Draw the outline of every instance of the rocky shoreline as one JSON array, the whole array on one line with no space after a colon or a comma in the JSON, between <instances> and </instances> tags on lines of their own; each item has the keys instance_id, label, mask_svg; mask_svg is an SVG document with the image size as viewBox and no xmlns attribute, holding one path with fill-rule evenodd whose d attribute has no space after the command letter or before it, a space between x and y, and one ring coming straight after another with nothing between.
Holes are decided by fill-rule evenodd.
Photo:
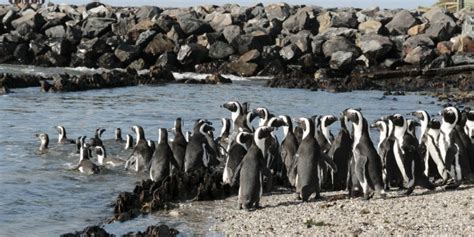
<instances>
[{"instance_id":1,"label":"rocky shoreline","mask_svg":"<svg viewBox=\"0 0 474 237\"><path fill-rule=\"evenodd\" d=\"M0 63L56 67L123 68L128 74L119 77L137 77L137 71L148 69L162 73L148 75L146 81L170 82L169 72L191 72L216 74L232 74L240 76L270 76L275 77L267 85L273 87L320 89L339 92L361 89L401 90L405 91L436 90L445 92L458 87L462 91L471 91L474 83L471 73L474 62L474 42L468 35L461 35L466 12L462 11L452 14L435 7L426 12L378 8L360 9L352 8L326 9L315 6L292 6L284 3L265 5L259 4L249 7L230 4L219 6L206 5L186 8L134 7L114 7L95 2L83 6L65 5L33 5L26 9L18 9L12 6L0 6ZM112 87L107 81L107 74L100 74L101 79L92 79L94 85L77 86L76 90ZM113 81L116 86L140 84L140 78ZM10 82L11 88L18 87L17 83ZM78 81L72 77L68 81Z\"/></svg>"}]
</instances>

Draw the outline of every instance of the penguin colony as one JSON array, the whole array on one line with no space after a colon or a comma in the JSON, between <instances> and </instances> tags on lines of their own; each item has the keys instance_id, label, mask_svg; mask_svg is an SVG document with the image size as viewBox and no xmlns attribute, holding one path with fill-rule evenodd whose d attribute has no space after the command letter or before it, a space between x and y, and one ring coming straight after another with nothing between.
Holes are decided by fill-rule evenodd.
<instances>
[{"instance_id":1,"label":"penguin colony","mask_svg":"<svg viewBox=\"0 0 474 237\"><path fill-rule=\"evenodd\" d=\"M364 117L360 109L348 108L337 117L332 115L305 117L294 119L287 115L275 116L267 108L259 107L251 110L249 104L231 101L220 106L231 112L230 118L221 118L222 128L219 136L215 139L212 123L205 119L195 120L192 132L182 133L183 119L177 118L172 129L160 128L157 143L146 138L144 129L137 125L130 127L136 138L129 134L123 140L121 128L115 129L115 142L124 143L123 147L132 151L127 159L108 157L102 139L105 129L97 128L94 137L87 141L84 135L75 140L68 139L64 126L56 126L59 144L76 144L79 161L74 170L89 174L99 174L101 170L119 167L145 174L153 181L160 182L175 172L190 172L198 170L209 172L220 170L222 174L222 183L238 189L238 209L259 208L262 194L278 184L294 190L297 199L307 201L312 197L318 199L322 190L347 190L350 197L361 196L365 199L373 197L384 197L386 191L397 187L404 195L410 195L416 187L432 190L438 187L446 189L456 189L461 183L473 181L474 157L474 112L467 108L462 111L455 107L446 107L440 112L441 121L434 119L425 111L421 110L405 115L395 114L382 117L370 124ZM35 134L40 141L39 151L48 152L49 138L46 133ZM379 131L379 144L374 144L369 135L369 128ZM340 129L336 136L332 134L330 126L339 120ZM283 129L283 140L279 141L275 133L278 128ZM255 118L259 119L256 129L252 124ZM97 158L97 163L92 162L94 150ZM174 139L170 140L168 133L174 133ZM419 137L416 136L416 127L419 127Z\"/></svg>"}]
</instances>

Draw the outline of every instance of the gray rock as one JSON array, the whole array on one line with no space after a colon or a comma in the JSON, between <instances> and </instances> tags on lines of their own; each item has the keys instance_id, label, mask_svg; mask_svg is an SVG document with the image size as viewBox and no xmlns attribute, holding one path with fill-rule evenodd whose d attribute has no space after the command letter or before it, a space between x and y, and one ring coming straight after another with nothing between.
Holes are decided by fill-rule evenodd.
<instances>
[{"instance_id":1,"label":"gray rock","mask_svg":"<svg viewBox=\"0 0 474 237\"><path fill-rule=\"evenodd\" d=\"M319 23L319 32L323 32L332 27L336 28L340 27L353 28L357 28L358 23L354 12L329 12L329 11L319 15L317 18Z\"/></svg>"},{"instance_id":2,"label":"gray rock","mask_svg":"<svg viewBox=\"0 0 474 237\"><path fill-rule=\"evenodd\" d=\"M431 38L424 34L420 34L420 35L413 36L409 38L404 42L403 47L403 51L405 55L409 54L412 50L419 46L423 46L431 48L435 47L435 45Z\"/></svg>"},{"instance_id":3,"label":"gray rock","mask_svg":"<svg viewBox=\"0 0 474 237\"><path fill-rule=\"evenodd\" d=\"M64 37L68 40L74 45L78 45L81 40L82 31L81 30L79 27L80 26L67 26L66 29L65 35Z\"/></svg>"},{"instance_id":4,"label":"gray rock","mask_svg":"<svg viewBox=\"0 0 474 237\"><path fill-rule=\"evenodd\" d=\"M354 39L357 33L358 33L356 29L352 29L344 27L340 27L336 28L332 27L327 29L325 30L327 31L321 32L316 36L319 36L325 39L325 40L333 38L333 37L342 36L348 39Z\"/></svg>"},{"instance_id":5,"label":"gray rock","mask_svg":"<svg viewBox=\"0 0 474 237\"><path fill-rule=\"evenodd\" d=\"M136 14L136 18L139 20L150 19L150 20L160 15L160 12L161 14L163 10L158 7L154 6L142 6L138 11Z\"/></svg>"},{"instance_id":6,"label":"gray rock","mask_svg":"<svg viewBox=\"0 0 474 237\"><path fill-rule=\"evenodd\" d=\"M167 15L160 15L160 16L156 21L156 23L162 31L167 32L169 32L170 31L172 26L177 25L176 21L172 18Z\"/></svg>"},{"instance_id":7,"label":"gray rock","mask_svg":"<svg viewBox=\"0 0 474 237\"><path fill-rule=\"evenodd\" d=\"M330 39L325 42L324 43L322 47L323 52L325 57L329 58L334 53L338 51L347 52L352 52L352 57L356 58L360 56L360 49L355 46L356 45L344 37L338 36Z\"/></svg>"},{"instance_id":8,"label":"gray rock","mask_svg":"<svg viewBox=\"0 0 474 237\"><path fill-rule=\"evenodd\" d=\"M170 52L174 50L175 45L173 41L168 38L168 37L160 33L155 36L148 44L143 51L147 54L155 56L159 55L165 52Z\"/></svg>"},{"instance_id":9,"label":"gray rock","mask_svg":"<svg viewBox=\"0 0 474 237\"><path fill-rule=\"evenodd\" d=\"M136 71L138 71L142 70L146 68L146 61L144 59L140 58L139 58L135 60L128 65L127 68L132 69Z\"/></svg>"},{"instance_id":10,"label":"gray rock","mask_svg":"<svg viewBox=\"0 0 474 237\"><path fill-rule=\"evenodd\" d=\"M407 54L406 55L404 59L405 62L408 63L415 65L426 65L430 63L436 56L434 50L425 46L418 46L412 50Z\"/></svg>"},{"instance_id":11,"label":"gray rock","mask_svg":"<svg viewBox=\"0 0 474 237\"><path fill-rule=\"evenodd\" d=\"M224 37L228 43L232 43L240 34L241 36L242 31L240 27L235 25L230 25L232 26L228 26L223 29L223 33Z\"/></svg>"},{"instance_id":12,"label":"gray rock","mask_svg":"<svg viewBox=\"0 0 474 237\"><path fill-rule=\"evenodd\" d=\"M370 33L374 33L378 34L382 32L383 26L384 25L380 22L375 20L369 20L359 24L358 29L361 33L366 34Z\"/></svg>"},{"instance_id":13,"label":"gray rock","mask_svg":"<svg viewBox=\"0 0 474 237\"><path fill-rule=\"evenodd\" d=\"M214 59L224 59L233 54L234 53L234 49L229 44L219 41L218 41L214 43L209 47L209 57L213 58Z\"/></svg>"},{"instance_id":14,"label":"gray rock","mask_svg":"<svg viewBox=\"0 0 474 237\"><path fill-rule=\"evenodd\" d=\"M255 18L246 22L242 30L248 34L257 34L262 33L270 35L275 36L281 33L282 29L282 25L280 21L276 19L269 20L265 19L259 19Z\"/></svg>"},{"instance_id":15,"label":"gray rock","mask_svg":"<svg viewBox=\"0 0 474 237\"><path fill-rule=\"evenodd\" d=\"M335 51L331 56L331 58L329 64L332 69L340 69L344 70L346 69L350 69L353 67L354 61L353 53L351 52Z\"/></svg>"},{"instance_id":16,"label":"gray rock","mask_svg":"<svg viewBox=\"0 0 474 237\"><path fill-rule=\"evenodd\" d=\"M181 28L185 34L190 35L198 35L203 34L207 32L211 32L213 30L212 29L208 23L202 20L193 17L188 15L184 16L182 16L178 17L178 22Z\"/></svg>"},{"instance_id":17,"label":"gray rock","mask_svg":"<svg viewBox=\"0 0 474 237\"><path fill-rule=\"evenodd\" d=\"M121 63L114 54L115 53L105 53L100 56L97 61L97 65L102 68L111 69L115 68L119 68L121 67Z\"/></svg>"},{"instance_id":18,"label":"gray rock","mask_svg":"<svg viewBox=\"0 0 474 237\"><path fill-rule=\"evenodd\" d=\"M247 52L239 57L239 61L242 62L246 63L249 62L255 62L259 59L261 54L260 53L259 51L254 49ZM266 47L268 47L267 45Z\"/></svg>"},{"instance_id":19,"label":"gray rock","mask_svg":"<svg viewBox=\"0 0 474 237\"><path fill-rule=\"evenodd\" d=\"M295 13L297 14L292 15L285 20L282 25L283 29L285 29L289 32L296 33L303 30L310 30L315 31L318 27L318 23L315 17L311 17L307 10L305 9L300 9Z\"/></svg>"},{"instance_id":20,"label":"gray rock","mask_svg":"<svg viewBox=\"0 0 474 237\"><path fill-rule=\"evenodd\" d=\"M82 59L91 58L95 58L104 53L110 50L109 49L109 48L105 41L101 39L97 38L91 39L83 38L80 43L77 47L77 51L75 55L79 57L78 58Z\"/></svg>"},{"instance_id":21,"label":"gray rock","mask_svg":"<svg viewBox=\"0 0 474 237\"><path fill-rule=\"evenodd\" d=\"M42 28L43 30L56 26L60 25L64 25L66 21L72 20L66 13L60 12L49 12L46 14L42 14L43 17L46 22L43 26Z\"/></svg>"},{"instance_id":22,"label":"gray rock","mask_svg":"<svg viewBox=\"0 0 474 237\"><path fill-rule=\"evenodd\" d=\"M46 39L42 37L38 37L38 38L31 41L30 42L30 48L32 51L34 55L44 54L47 50L48 48L46 44ZM1 49L0 51L1 53Z\"/></svg>"},{"instance_id":23,"label":"gray rock","mask_svg":"<svg viewBox=\"0 0 474 237\"><path fill-rule=\"evenodd\" d=\"M460 53L452 55L451 60L452 58L453 65L457 66L459 65L463 65L474 64L474 54L468 53Z\"/></svg>"},{"instance_id":24,"label":"gray rock","mask_svg":"<svg viewBox=\"0 0 474 237\"><path fill-rule=\"evenodd\" d=\"M357 41L357 45L361 50L364 55L370 60L376 60L374 61L382 60L392 49L393 45L389 37L379 35L375 34L365 34Z\"/></svg>"},{"instance_id":25,"label":"gray rock","mask_svg":"<svg viewBox=\"0 0 474 237\"><path fill-rule=\"evenodd\" d=\"M198 36L197 39L197 43L207 48L208 48L213 44L219 41L224 41L223 35L219 32L214 32L210 33L206 33Z\"/></svg>"},{"instance_id":26,"label":"gray rock","mask_svg":"<svg viewBox=\"0 0 474 237\"><path fill-rule=\"evenodd\" d=\"M290 44L290 45L283 47L279 52L282 58L287 61L290 61L297 58L302 55L302 53L300 49L295 45L294 44Z\"/></svg>"},{"instance_id":27,"label":"gray rock","mask_svg":"<svg viewBox=\"0 0 474 237\"><path fill-rule=\"evenodd\" d=\"M437 42L451 39L452 36L455 29L455 25L451 25L450 23L442 22L434 22L429 25L428 29L426 29L425 34Z\"/></svg>"},{"instance_id":28,"label":"gray rock","mask_svg":"<svg viewBox=\"0 0 474 237\"><path fill-rule=\"evenodd\" d=\"M111 30L111 25L116 22L116 20L112 18L103 18L91 17L93 18L88 18L84 23L81 30L82 30L83 37L90 38L100 37L101 36Z\"/></svg>"},{"instance_id":29,"label":"gray rock","mask_svg":"<svg viewBox=\"0 0 474 237\"><path fill-rule=\"evenodd\" d=\"M161 67L170 69L174 69L178 64L177 55L173 52L166 52L160 55L155 63L155 65Z\"/></svg>"},{"instance_id":30,"label":"gray rock","mask_svg":"<svg viewBox=\"0 0 474 237\"><path fill-rule=\"evenodd\" d=\"M419 21L407 10L402 10L397 13L389 23L385 25L391 35L405 35L410 27L411 27L419 23Z\"/></svg>"},{"instance_id":31,"label":"gray rock","mask_svg":"<svg viewBox=\"0 0 474 237\"><path fill-rule=\"evenodd\" d=\"M57 55L65 56L69 56L73 50L73 46L72 46L71 42L64 38L49 38L47 42L48 47L52 50L51 51Z\"/></svg>"},{"instance_id":32,"label":"gray rock","mask_svg":"<svg viewBox=\"0 0 474 237\"><path fill-rule=\"evenodd\" d=\"M240 76L253 76L255 75L257 71L258 65L254 63L246 63L240 62L237 60L238 61L234 61L228 64L229 69L236 74Z\"/></svg>"},{"instance_id":33,"label":"gray rock","mask_svg":"<svg viewBox=\"0 0 474 237\"><path fill-rule=\"evenodd\" d=\"M53 37L63 38L65 36L66 32L65 27L61 25L59 25L49 28L45 31L45 35L48 37L50 37L55 38Z\"/></svg>"},{"instance_id":34,"label":"gray rock","mask_svg":"<svg viewBox=\"0 0 474 237\"><path fill-rule=\"evenodd\" d=\"M12 21L18 18L20 16L16 13L17 12L10 9L3 17L2 19L2 23L5 27L9 28L13 28L12 24L11 26Z\"/></svg>"},{"instance_id":35,"label":"gray rock","mask_svg":"<svg viewBox=\"0 0 474 237\"><path fill-rule=\"evenodd\" d=\"M11 22L12 27L16 29L21 25L25 24L31 27L34 31L38 31L43 25L45 23L44 19L41 15L41 14L36 13L34 10L30 9L29 10L22 12L21 17L18 18L12 21Z\"/></svg>"},{"instance_id":36,"label":"gray rock","mask_svg":"<svg viewBox=\"0 0 474 237\"><path fill-rule=\"evenodd\" d=\"M266 15L268 20L276 19L280 21L283 21L290 16L290 7L288 4L284 3L277 3L275 4L271 4L264 7Z\"/></svg>"},{"instance_id":37,"label":"gray rock","mask_svg":"<svg viewBox=\"0 0 474 237\"><path fill-rule=\"evenodd\" d=\"M135 45L142 47L146 46L154 37L157 33L157 31L153 30L148 30L143 32L139 35L139 36L135 43Z\"/></svg>"},{"instance_id":38,"label":"gray rock","mask_svg":"<svg viewBox=\"0 0 474 237\"><path fill-rule=\"evenodd\" d=\"M200 45L195 43L191 43L191 44L182 45L179 50L177 57L178 61L185 65L192 64L197 64L203 62L208 56L208 50L204 47Z\"/></svg>"},{"instance_id":39,"label":"gray rock","mask_svg":"<svg viewBox=\"0 0 474 237\"><path fill-rule=\"evenodd\" d=\"M212 13L207 15L205 19L205 20L209 22L210 26L215 30L213 31L221 31L226 27L232 25L233 22L232 17L230 13L224 13L214 12Z\"/></svg>"},{"instance_id":40,"label":"gray rock","mask_svg":"<svg viewBox=\"0 0 474 237\"><path fill-rule=\"evenodd\" d=\"M256 36L247 34L243 35L240 35L232 41L232 46L241 54L243 54L250 50L255 49L261 51L264 45L270 45L271 41L271 38L267 35L260 35Z\"/></svg>"},{"instance_id":41,"label":"gray rock","mask_svg":"<svg viewBox=\"0 0 474 237\"><path fill-rule=\"evenodd\" d=\"M302 53L305 53L310 52L311 48L311 38L314 36L308 31L299 31L298 34L290 36L290 42L298 47Z\"/></svg>"},{"instance_id":42,"label":"gray rock","mask_svg":"<svg viewBox=\"0 0 474 237\"><path fill-rule=\"evenodd\" d=\"M139 47L135 45L131 45L124 43L123 43L119 45L114 51L115 56L123 63L127 64L138 58L138 57L140 53L140 49Z\"/></svg>"},{"instance_id":43,"label":"gray rock","mask_svg":"<svg viewBox=\"0 0 474 237\"><path fill-rule=\"evenodd\" d=\"M177 44L179 43L179 41L185 37L185 33L183 32L178 24L174 25L173 25L168 33L166 34L168 38L172 40Z\"/></svg>"}]
</instances>

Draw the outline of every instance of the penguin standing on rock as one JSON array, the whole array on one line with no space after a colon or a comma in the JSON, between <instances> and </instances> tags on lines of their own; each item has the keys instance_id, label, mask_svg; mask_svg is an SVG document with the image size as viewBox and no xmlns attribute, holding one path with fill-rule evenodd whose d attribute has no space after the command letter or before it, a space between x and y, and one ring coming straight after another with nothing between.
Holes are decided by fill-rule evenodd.
<instances>
[{"instance_id":1,"label":"penguin standing on rock","mask_svg":"<svg viewBox=\"0 0 474 237\"><path fill-rule=\"evenodd\" d=\"M174 157L171 149L168 143L168 134L166 129L162 128L159 131L159 138L157 147L150 164L150 178L152 181L159 182L163 181L167 177L171 174L171 165L177 169L179 169L178 165Z\"/></svg>"},{"instance_id":2,"label":"penguin standing on rock","mask_svg":"<svg viewBox=\"0 0 474 237\"><path fill-rule=\"evenodd\" d=\"M131 155L127 160L125 164L125 169L133 165L135 171L138 172L144 170L148 171L150 161L153 155L154 149L148 145L143 128L141 126L135 125L130 129L136 133L136 142Z\"/></svg>"},{"instance_id":3,"label":"penguin standing on rock","mask_svg":"<svg viewBox=\"0 0 474 237\"><path fill-rule=\"evenodd\" d=\"M269 137L274 128L266 126L262 126L257 128L253 136L253 140L251 145L239 166L237 168L233 178L235 184L235 179L239 178L238 207L240 209L244 208L249 209L253 207L258 208L260 207L260 201L263 191L263 175L269 176L271 172L267 169L263 155L263 151L265 140L265 138Z\"/></svg>"},{"instance_id":4,"label":"penguin standing on rock","mask_svg":"<svg viewBox=\"0 0 474 237\"><path fill-rule=\"evenodd\" d=\"M207 120L198 120L195 124L192 135L186 148L184 163L184 170L188 173L192 171L207 168L218 164L216 157L217 152L213 143L215 141L210 136L209 132L210 132L214 129Z\"/></svg>"},{"instance_id":5,"label":"penguin standing on rock","mask_svg":"<svg viewBox=\"0 0 474 237\"><path fill-rule=\"evenodd\" d=\"M182 120L179 116L175 121L174 128L172 128L173 133L174 132L175 136L171 144L171 148L173 153L174 158L178 165L178 170L184 170L184 164L186 149L188 143L182 131L182 124L183 124Z\"/></svg>"},{"instance_id":6,"label":"penguin standing on rock","mask_svg":"<svg viewBox=\"0 0 474 237\"><path fill-rule=\"evenodd\" d=\"M382 165L381 160L375 149L375 148L369 134L367 120L363 117L361 112L358 110L350 108L343 111L343 116L347 117L352 123L354 140L353 145L353 157L356 177L360 184L363 190L364 198L369 200L370 196L370 189L374 189L377 196L384 196L385 194L383 189L382 172Z\"/></svg>"}]
</instances>

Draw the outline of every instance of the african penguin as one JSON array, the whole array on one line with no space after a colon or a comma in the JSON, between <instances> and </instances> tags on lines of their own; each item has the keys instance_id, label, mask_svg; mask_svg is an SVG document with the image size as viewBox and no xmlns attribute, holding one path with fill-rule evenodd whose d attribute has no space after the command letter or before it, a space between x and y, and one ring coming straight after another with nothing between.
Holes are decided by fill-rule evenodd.
<instances>
[{"instance_id":1,"label":"african penguin","mask_svg":"<svg viewBox=\"0 0 474 237\"><path fill-rule=\"evenodd\" d=\"M131 155L127 160L125 164L126 171L132 164L135 171L138 172L143 170L148 171L150 161L153 155L154 149L148 145L143 128L137 125L135 125L130 129L135 132L136 136L136 142Z\"/></svg>"},{"instance_id":2,"label":"african penguin","mask_svg":"<svg viewBox=\"0 0 474 237\"><path fill-rule=\"evenodd\" d=\"M90 145L85 143L84 142L84 141L86 137L84 136L85 137L81 137L80 156L79 164L74 169L78 169L81 173L90 174L97 174L100 172L100 168L91 161L90 160L89 153Z\"/></svg>"},{"instance_id":3,"label":"african penguin","mask_svg":"<svg viewBox=\"0 0 474 237\"><path fill-rule=\"evenodd\" d=\"M125 161L124 160L110 157L108 157L106 151L105 147L101 146L97 146L96 145L95 150L97 157L97 162L99 166L110 166L112 167L119 166L123 165Z\"/></svg>"},{"instance_id":4,"label":"african penguin","mask_svg":"<svg viewBox=\"0 0 474 237\"><path fill-rule=\"evenodd\" d=\"M150 164L150 180L157 182L161 182L171 174L171 166L175 167L175 169L179 169L178 164L175 159L172 152L171 148L168 143L168 134L166 128L159 128L159 138L157 147Z\"/></svg>"},{"instance_id":5,"label":"african penguin","mask_svg":"<svg viewBox=\"0 0 474 237\"><path fill-rule=\"evenodd\" d=\"M338 134L332 143L329 151L328 152L328 156L333 160L337 167L337 172L331 172L332 186L332 190L344 190L347 186L347 180L349 169L349 163L352 156L352 139L349 131L346 124L346 119L343 115L340 119L340 126L341 128Z\"/></svg>"},{"instance_id":6,"label":"african penguin","mask_svg":"<svg viewBox=\"0 0 474 237\"><path fill-rule=\"evenodd\" d=\"M221 118L221 122L222 126L221 132L218 138L216 140L217 145L218 143L218 148L220 157L225 157L226 153L227 155L227 150L230 145L229 139L231 127L231 120L227 118Z\"/></svg>"},{"instance_id":7,"label":"african penguin","mask_svg":"<svg viewBox=\"0 0 474 237\"><path fill-rule=\"evenodd\" d=\"M232 184L232 179L238 166L247 152L247 149L251 146L247 146L247 141L251 141L252 134L245 132L239 132L236 137L234 141L230 146L226 160L223 173L223 184Z\"/></svg>"},{"instance_id":8,"label":"african penguin","mask_svg":"<svg viewBox=\"0 0 474 237\"><path fill-rule=\"evenodd\" d=\"M288 184L294 187L296 179L296 174L293 172L289 172L293 170L292 167L296 165L294 161L295 161L295 155L297 151L299 145L296 137L293 132L293 125L291 119L288 115L278 116L284 121L285 125L283 127L283 138L282 142L280 146L280 154L282 161L284 165L284 169L283 173L286 177Z\"/></svg>"},{"instance_id":9,"label":"african penguin","mask_svg":"<svg viewBox=\"0 0 474 237\"><path fill-rule=\"evenodd\" d=\"M92 147L99 146L103 146L103 143L101 139L102 135L102 134L107 130L102 128L98 128L95 130L95 134L93 138L90 138L90 144Z\"/></svg>"},{"instance_id":10,"label":"african penguin","mask_svg":"<svg viewBox=\"0 0 474 237\"><path fill-rule=\"evenodd\" d=\"M133 139L132 135L128 134L127 133L126 138L125 146L124 148L125 150L132 149L134 145L133 144Z\"/></svg>"},{"instance_id":11,"label":"african penguin","mask_svg":"<svg viewBox=\"0 0 474 237\"><path fill-rule=\"evenodd\" d=\"M65 127L61 126L57 126L55 127L59 135L58 136L58 143L61 144L75 144L76 142L74 140L70 139L67 138L66 130Z\"/></svg>"},{"instance_id":12,"label":"african penguin","mask_svg":"<svg viewBox=\"0 0 474 237\"><path fill-rule=\"evenodd\" d=\"M440 130L440 134L438 140L438 146L440 150L441 156L450 175L454 180L455 186L458 186L462 180L462 170L460 160L460 146L455 141L456 131L455 127L459 119L460 114L458 109L454 107L445 107L441 113L442 117L442 121Z\"/></svg>"},{"instance_id":13,"label":"african penguin","mask_svg":"<svg viewBox=\"0 0 474 237\"><path fill-rule=\"evenodd\" d=\"M46 151L48 148L49 142L49 138L48 134L44 133L38 133L40 134L35 134L35 135L40 141L40 147L37 149L40 151Z\"/></svg>"},{"instance_id":14,"label":"african penguin","mask_svg":"<svg viewBox=\"0 0 474 237\"><path fill-rule=\"evenodd\" d=\"M117 143L121 143L123 142L121 130L120 128L116 128L115 131L115 140Z\"/></svg>"},{"instance_id":15,"label":"african penguin","mask_svg":"<svg viewBox=\"0 0 474 237\"><path fill-rule=\"evenodd\" d=\"M186 149L188 143L184 135L183 136L182 127L183 123L182 119L179 117L177 118L176 118L173 130L175 134L175 136L172 142L171 143L171 147L173 154L174 158L178 165L178 170L184 170L184 164Z\"/></svg>"},{"instance_id":16,"label":"african penguin","mask_svg":"<svg viewBox=\"0 0 474 237\"><path fill-rule=\"evenodd\" d=\"M210 159L216 156L211 156L210 153L218 151L212 151L209 144L209 131L215 129L206 122L201 120L196 122L192 136L191 136L185 152L184 167L185 172L189 172L206 168L210 167L211 163L216 163Z\"/></svg>"}]
</instances>

